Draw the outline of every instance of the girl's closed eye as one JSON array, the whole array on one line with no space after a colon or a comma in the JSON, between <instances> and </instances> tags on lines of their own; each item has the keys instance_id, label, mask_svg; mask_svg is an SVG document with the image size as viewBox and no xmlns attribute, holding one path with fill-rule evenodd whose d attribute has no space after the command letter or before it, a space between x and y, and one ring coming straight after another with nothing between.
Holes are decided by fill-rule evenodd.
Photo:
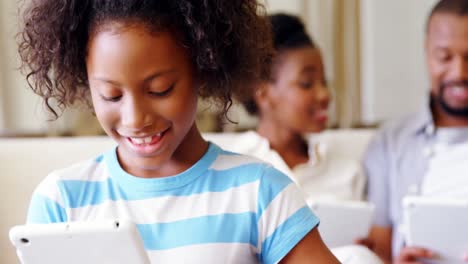
<instances>
[{"instance_id":1,"label":"girl's closed eye","mask_svg":"<svg viewBox=\"0 0 468 264\"><path fill-rule=\"evenodd\" d=\"M174 83L167 88L161 91L157 89L150 89L149 94L150 94L157 97L162 97L167 95L174 89L175 85L175 83Z\"/></svg>"},{"instance_id":2,"label":"girl's closed eye","mask_svg":"<svg viewBox=\"0 0 468 264\"><path fill-rule=\"evenodd\" d=\"M100 94L101 98L105 101L113 102L117 102L121 99L122 95L106 95Z\"/></svg>"}]
</instances>

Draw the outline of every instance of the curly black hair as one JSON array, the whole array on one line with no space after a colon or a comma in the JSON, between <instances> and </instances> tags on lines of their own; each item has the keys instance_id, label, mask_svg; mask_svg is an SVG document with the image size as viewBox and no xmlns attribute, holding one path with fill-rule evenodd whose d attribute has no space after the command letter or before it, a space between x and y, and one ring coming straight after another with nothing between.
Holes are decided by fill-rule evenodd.
<instances>
[{"instance_id":1,"label":"curly black hair","mask_svg":"<svg viewBox=\"0 0 468 264\"><path fill-rule=\"evenodd\" d=\"M268 16L271 26L274 48L277 53L281 53L282 51L300 48L305 46L316 47L313 40L307 33L304 25L300 18L296 16L283 13L279 13ZM258 114L258 107L252 96L246 100L242 102L245 108L249 114L254 115ZM273 80L275 78L270 77L269 80ZM270 73L274 75L274 72Z\"/></svg>"},{"instance_id":2,"label":"curly black hair","mask_svg":"<svg viewBox=\"0 0 468 264\"><path fill-rule=\"evenodd\" d=\"M22 61L21 69L27 77L28 84L34 92L42 97L50 112L57 118L63 110L79 100L90 105L89 88L85 63L88 41L91 35L108 21L121 21L125 23L140 23L156 31L173 30L179 34L181 43L187 47L199 77L204 84L199 89L199 95L204 98L212 98L221 104L225 114L231 105L233 97L240 100L250 95L254 84L268 77L273 50L271 42L271 31L262 5L255 0L30 0L26 5L22 15L22 26L18 36L19 53Z\"/></svg>"}]
</instances>

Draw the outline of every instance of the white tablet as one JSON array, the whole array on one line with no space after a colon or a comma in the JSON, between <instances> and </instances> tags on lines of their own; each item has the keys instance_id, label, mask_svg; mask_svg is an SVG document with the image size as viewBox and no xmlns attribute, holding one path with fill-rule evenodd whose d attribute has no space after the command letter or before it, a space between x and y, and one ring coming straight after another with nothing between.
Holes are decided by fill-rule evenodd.
<instances>
[{"instance_id":1,"label":"white tablet","mask_svg":"<svg viewBox=\"0 0 468 264\"><path fill-rule=\"evenodd\" d=\"M318 202L312 202L308 204L321 221L318 229L323 240L328 247L336 247L354 244L355 239L367 238L372 222L374 211L374 207L371 203L358 201L322 201Z\"/></svg>"},{"instance_id":2,"label":"white tablet","mask_svg":"<svg viewBox=\"0 0 468 264\"><path fill-rule=\"evenodd\" d=\"M434 200L433 198L415 197L407 197L403 199L404 215L404 228L406 236L406 244L409 246L415 246L427 248L437 254L437 260L424 260L424 263L451 264L458 264L467 263L462 261L465 252L468 252L468 200Z\"/></svg>"},{"instance_id":3,"label":"white tablet","mask_svg":"<svg viewBox=\"0 0 468 264\"><path fill-rule=\"evenodd\" d=\"M150 264L140 236L134 224L129 221L119 220L98 220L100 221L59 223L49 224L16 226L11 229L9 234L11 241L17 250L17 254L22 264L84 264L126 264L130 263L135 264Z\"/></svg>"}]
</instances>

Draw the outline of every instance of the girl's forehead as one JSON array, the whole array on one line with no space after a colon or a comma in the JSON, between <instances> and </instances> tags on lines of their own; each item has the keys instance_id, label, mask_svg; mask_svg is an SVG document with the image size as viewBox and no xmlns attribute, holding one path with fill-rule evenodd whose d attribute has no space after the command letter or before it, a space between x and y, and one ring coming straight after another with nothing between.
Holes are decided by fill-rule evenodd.
<instances>
[{"instance_id":1,"label":"girl's forehead","mask_svg":"<svg viewBox=\"0 0 468 264\"><path fill-rule=\"evenodd\" d=\"M119 32L127 30L131 30L135 28L142 28L146 29L147 33L154 34L161 32L181 32L180 27L181 25L175 21L173 17L166 15L160 14L162 15L156 15L149 17L146 15L137 16L139 15L129 16L107 16L92 18L88 25L88 34L91 36L102 31ZM180 34L176 34L176 35L180 36Z\"/></svg>"},{"instance_id":2,"label":"girl's forehead","mask_svg":"<svg viewBox=\"0 0 468 264\"><path fill-rule=\"evenodd\" d=\"M163 49L173 50L186 49L182 44L180 40L179 35L170 29L156 28L146 23L133 20L124 20L126 21L117 20L115 21L110 21L97 25L90 33L87 46L89 56L90 49L98 47L105 50L114 48L117 46L125 46L129 48L137 48L157 51Z\"/></svg>"},{"instance_id":3,"label":"girl's forehead","mask_svg":"<svg viewBox=\"0 0 468 264\"><path fill-rule=\"evenodd\" d=\"M117 29L110 28L107 30L101 30L89 39L87 62L88 73L104 72L114 75L132 75L137 77L141 74L146 75L147 72L167 70L168 68L183 69L192 65L191 58L186 50L179 42L175 34L168 31L152 32L142 25L133 25L121 28L119 24Z\"/></svg>"},{"instance_id":4,"label":"girl's forehead","mask_svg":"<svg viewBox=\"0 0 468 264\"><path fill-rule=\"evenodd\" d=\"M161 24L152 24L148 22L141 21L141 19L126 18L128 19L110 19L104 20L97 22L91 23L89 31L90 38L94 37L94 36L103 32L115 34L120 34L127 31L131 31L138 32L141 34L151 34L149 35L157 34L163 32L170 32L169 27L165 27Z\"/></svg>"}]
</instances>

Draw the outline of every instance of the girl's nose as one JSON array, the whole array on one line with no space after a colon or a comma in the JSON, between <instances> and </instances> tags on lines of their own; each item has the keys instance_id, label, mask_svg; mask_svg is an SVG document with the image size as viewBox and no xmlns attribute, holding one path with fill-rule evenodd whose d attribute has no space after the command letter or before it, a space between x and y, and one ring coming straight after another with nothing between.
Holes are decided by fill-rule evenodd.
<instances>
[{"instance_id":1,"label":"girl's nose","mask_svg":"<svg viewBox=\"0 0 468 264\"><path fill-rule=\"evenodd\" d=\"M124 103L121 109L121 122L122 126L128 129L136 130L140 130L150 125L151 125L151 115L147 109L146 109L143 101L136 100L135 98L131 98Z\"/></svg>"}]
</instances>

